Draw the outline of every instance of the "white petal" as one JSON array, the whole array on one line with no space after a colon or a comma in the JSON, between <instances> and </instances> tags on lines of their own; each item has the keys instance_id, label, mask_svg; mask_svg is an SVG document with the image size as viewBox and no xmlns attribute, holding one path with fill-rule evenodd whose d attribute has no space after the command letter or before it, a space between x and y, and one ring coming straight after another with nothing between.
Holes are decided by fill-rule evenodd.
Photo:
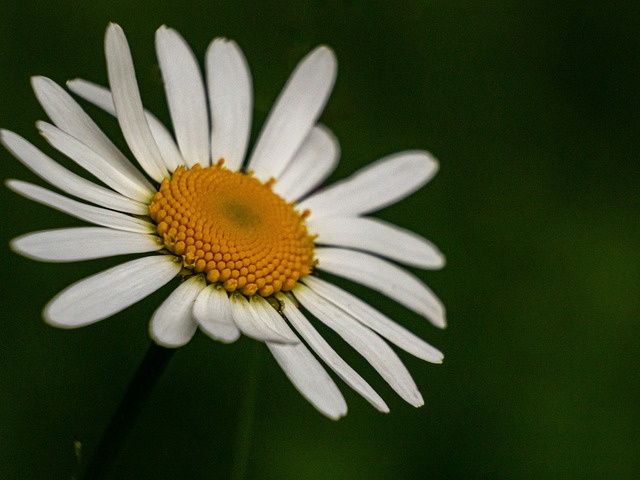
<instances>
[{"instance_id":1,"label":"white petal","mask_svg":"<svg viewBox=\"0 0 640 480\"><path fill-rule=\"evenodd\" d=\"M424 238L410 231L375 218L355 217L322 217L316 220L310 219L307 223L307 228L311 234L317 234L316 244L331 245L358 249L386 257L405 264L426 269L435 269L442 268L445 262L443 254L433 244Z\"/></svg>"},{"instance_id":2,"label":"white petal","mask_svg":"<svg viewBox=\"0 0 640 480\"><path fill-rule=\"evenodd\" d=\"M300 147L319 117L333 88L337 69L335 54L326 46L320 46L307 55L295 69L276 102L259 137L247 169L253 172L258 179L265 181L271 177L278 178Z\"/></svg>"},{"instance_id":3,"label":"white petal","mask_svg":"<svg viewBox=\"0 0 640 480\"><path fill-rule=\"evenodd\" d=\"M193 276L177 287L153 314L149 327L151 338L159 345L169 348L174 348L182 346L189 342L197 329L197 325L193 316L193 308L195 300L206 284L205 280L200 276Z\"/></svg>"},{"instance_id":4,"label":"white petal","mask_svg":"<svg viewBox=\"0 0 640 480\"><path fill-rule=\"evenodd\" d=\"M364 285L389 297L428 319L435 327L444 328L446 324L444 306L431 290L419 279L407 271L385 260L360 252L335 248L317 248L315 252L318 263L317 268Z\"/></svg>"},{"instance_id":5,"label":"white petal","mask_svg":"<svg viewBox=\"0 0 640 480\"><path fill-rule=\"evenodd\" d=\"M363 325L345 312L319 296L307 287L299 284L292 290L297 299L315 316L336 332L365 358L403 399L412 405L417 407L423 405L423 399L407 369L389 345L373 331Z\"/></svg>"},{"instance_id":6,"label":"white petal","mask_svg":"<svg viewBox=\"0 0 640 480\"><path fill-rule=\"evenodd\" d=\"M144 176L118 149L73 99L67 92L50 79L43 77L32 77L32 85L37 97L47 114L57 127L76 138L101 157L107 159L114 164L113 168L120 170L123 175L130 177L140 191L137 196L132 196L131 198L152 194L154 190L152 186Z\"/></svg>"},{"instance_id":7,"label":"white petal","mask_svg":"<svg viewBox=\"0 0 640 480\"><path fill-rule=\"evenodd\" d=\"M203 331L214 339L227 343L235 342L240 337L240 331L234 322L229 299L227 294L223 289L213 285L209 285L201 291L195 302L193 312L196 320Z\"/></svg>"},{"instance_id":8,"label":"white petal","mask_svg":"<svg viewBox=\"0 0 640 480\"><path fill-rule=\"evenodd\" d=\"M75 283L63 290L46 305L43 313L45 320L52 325L64 328L75 328L93 323L115 314L146 297L163 286L178 274L182 265L173 256L163 255L155 255L138 259L116 266Z\"/></svg>"},{"instance_id":9,"label":"white petal","mask_svg":"<svg viewBox=\"0 0 640 480\"><path fill-rule=\"evenodd\" d=\"M380 411L387 413L390 410L384 401L362 377L345 362L331 347L298 309L292 301L285 295L278 295L278 299L284 304L283 312L289 321L312 349L343 381L360 394L376 408Z\"/></svg>"},{"instance_id":10,"label":"white petal","mask_svg":"<svg viewBox=\"0 0 640 480\"><path fill-rule=\"evenodd\" d=\"M116 113L112 95L109 89L83 79L74 79L66 82L67 87L74 93L85 100L100 108L114 117ZM149 114L146 110L144 114Z\"/></svg>"},{"instance_id":11,"label":"white petal","mask_svg":"<svg viewBox=\"0 0 640 480\"><path fill-rule=\"evenodd\" d=\"M169 131L159 119L149 112L145 111L145 116L153 137L159 150L167 170L172 173L180 166L187 165L172 135Z\"/></svg>"},{"instance_id":12,"label":"white petal","mask_svg":"<svg viewBox=\"0 0 640 480\"><path fill-rule=\"evenodd\" d=\"M269 328L286 338L288 343L298 343L299 339L298 338L288 325L281 314L265 299L258 295L256 295L250 298L249 304L251 311L255 318L256 322L265 322Z\"/></svg>"},{"instance_id":13,"label":"white petal","mask_svg":"<svg viewBox=\"0 0 640 480\"><path fill-rule=\"evenodd\" d=\"M135 180L125 172L118 168L115 164L100 156L76 138L60 129L48 123L39 121L37 126L44 137L50 144L111 188L124 195L143 203L149 203L153 196L153 192L140 190Z\"/></svg>"},{"instance_id":14,"label":"white petal","mask_svg":"<svg viewBox=\"0 0 640 480\"><path fill-rule=\"evenodd\" d=\"M273 186L273 190L287 200L294 201L305 195L321 184L333 171L338 164L340 149L338 141L328 128L318 124L311 131L297 153Z\"/></svg>"},{"instance_id":15,"label":"white petal","mask_svg":"<svg viewBox=\"0 0 640 480\"><path fill-rule=\"evenodd\" d=\"M243 53L234 41L221 38L217 38L210 45L206 54L206 67L210 114L212 121L211 144L211 160L214 164L222 157L225 161L225 166L230 169L236 171L240 170L246 153L251 129L253 102L253 92L251 74Z\"/></svg>"},{"instance_id":16,"label":"white petal","mask_svg":"<svg viewBox=\"0 0 640 480\"><path fill-rule=\"evenodd\" d=\"M301 202L299 208L308 209L312 212L314 218L335 214L342 216L358 215L372 212L397 202L420 188L432 178L438 169L438 163L429 153L421 151L408 151L394 154L379 160L365 167L346 179L336 183Z\"/></svg>"},{"instance_id":17,"label":"white petal","mask_svg":"<svg viewBox=\"0 0 640 480\"><path fill-rule=\"evenodd\" d=\"M15 192L25 197L85 221L95 224L119 230L141 233L150 234L155 232L155 226L148 222L128 215L97 207L88 205L75 201L46 189L26 182L11 179L6 181L6 186Z\"/></svg>"},{"instance_id":18,"label":"white petal","mask_svg":"<svg viewBox=\"0 0 640 480\"><path fill-rule=\"evenodd\" d=\"M154 139L163 158L165 165L169 172L173 172L179 165L186 165L172 135L157 117L145 109L144 114ZM82 98L90 102L114 116L116 115L115 107L113 103L113 98L110 91L106 88L82 79L75 79L67 82L68 88Z\"/></svg>"},{"instance_id":19,"label":"white petal","mask_svg":"<svg viewBox=\"0 0 640 480\"><path fill-rule=\"evenodd\" d=\"M229 298L234 321L243 334L260 341L269 341L279 343L285 343L298 342L297 337L294 341L289 336L284 336L270 327L265 319L259 318L253 314L254 308L252 308L249 302L243 295L237 294L232 294Z\"/></svg>"},{"instance_id":20,"label":"white petal","mask_svg":"<svg viewBox=\"0 0 640 480\"><path fill-rule=\"evenodd\" d=\"M52 185L70 194L93 203L118 211L141 215L148 215L148 206L95 184L84 178L79 176L63 167L17 134L4 130L0 130L0 141L21 163Z\"/></svg>"},{"instance_id":21,"label":"white petal","mask_svg":"<svg viewBox=\"0 0 640 480\"><path fill-rule=\"evenodd\" d=\"M133 62L126 38L120 26L111 23L107 30L105 40L105 49L109 81L118 120L124 137L130 149L142 167L150 177L159 182L169 175L145 117L135 74Z\"/></svg>"},{"instance_id":22,"label":"white petal","mask_svg":"<svg viewBox=\"0 0 640 480\"><path fill-rule=\"evenodd\" d=\"M267 346L286 375L300 393L319 411L331 419L336 420L347 414L347 405L340 391L326 371L318 361L304 345L300 343L293 345L289 344L285 345L267 342Z\"/></svg>"},{"instance_id":23,"label":"white petal","mask_svg":"<svg viewBox=\"0 0 640 480\"><path fill-rule=\"evenodd\" d=\"M442 363L443 359L442 353L394 321L350 293L334 285L313 276L305 276L304 283L314 292L343 310L366 326L375 331L399 347L419 358L432 363Z\"/></svg>"},{"instance_id":24,"label":"white petal","mask_svg":"<svg viewBox=\"0 0 640 480\"><path fill-rule=\"evenodd\" d=\"M57 262L63 262L93 259L119 255L157 251L163 247L162 243L157 236L121 231L98 227L79 227L50 230L31 233L13 239L10 244L13 250L29 258L42 261Z\"/></svg>"},{"instance_id":25,"label":"white petal","mask_svg":"<svg viewBox=\"0 0 640 480\"><path fill-rule=\"evenodd\" d=\"M162 26L156 32L156 51L164 83L166 95L175 133L182 156L189 168L198 163L203 167L209 166L209 125L205 89L198 62L188 44L175 30Z\"/></svg>"}]
</instances>

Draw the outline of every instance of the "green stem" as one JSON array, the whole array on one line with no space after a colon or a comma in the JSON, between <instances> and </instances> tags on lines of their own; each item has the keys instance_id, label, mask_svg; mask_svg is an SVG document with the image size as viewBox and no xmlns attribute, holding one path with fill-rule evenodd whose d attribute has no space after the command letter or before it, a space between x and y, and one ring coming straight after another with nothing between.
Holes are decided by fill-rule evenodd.
<instances>
[{"instance_id":1,"label":"green stem","mask_svg":"<svg viewBox=\"0 0 640 480\"><path fill-rule=\"evenodd\" d=\"M168 349L152 343L140 365L103 436L94 453L92 459L87 466L83 478L87 480L98 480L104 478L109 472L128 435L132 429L146 401L150 395L176 349Z\"/></svg>"},{"instance_id":2,"label":"green stem","mask_svg":"<svg viewBox=\"0 0 640 480\"><path fill-rule=\"evenodd\" d=\"M247 472L251 448L254 425L259 379L262 362L260 357L264 346L261 342L251 341L247 376L240 414L237 435L235 443L235 449L234 460L230 478L232 480L244 480Z\"/></svg>"}]
</instances>

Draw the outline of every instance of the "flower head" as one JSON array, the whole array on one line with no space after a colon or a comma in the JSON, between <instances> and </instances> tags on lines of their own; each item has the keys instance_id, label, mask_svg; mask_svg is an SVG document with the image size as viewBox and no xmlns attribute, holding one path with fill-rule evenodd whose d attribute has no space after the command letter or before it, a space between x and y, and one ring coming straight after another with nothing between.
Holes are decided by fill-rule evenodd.
<instances>
[{"instance_id":1,"label":"flower head","mask_svg":"<svg viewBox=\"0 0 640 480\"><path fill-rule=\"evenodd\" d=\"M347 414L343 396L317 357L380 411L389 411L381 397L334 351L312 325L300 306L333 330L363 355L401 397L416 407L424 402L410 375L387 341L422 359L439 364L443 354L357 297L321 278L323 271L363 284L408 307L441 328L445 323L443 305L416 276L388 260L424 269L442 268L444 260L437 248L418 235L366 215L402 199L425 184L437 171L437 162L425 151L408 151L386 157L328 188L314 191L335 168L339 155L338 142L329 130L317 122L335 81L336 61L333 52L323 45L310 52L297 66L280 95L246 161L252 115L252 82L245 58L234 41L214 39L206 54L204 78L189 46L176 31L162 26L156 33L156 47L174 132L143 108L128 44L121 28L113 23L107 30L105 42L109 89L81 80L68 81L70 91L116 116L137 167L119 150L66 91L48 78L33 77L34 92L52 123L38 122L40 133L54 147L92 175L98 182L88 180L66 169L15 133L0 130L1 142L18 160L65 195L20 180L8 180L6 186L23 196L95 225L34 232L12 240L14 251L40 261L68 262L135 253L140 256L73 284L54 297L43 310L46 322L59 327L72 328L91 324L119 312L180 276L182 280L155 312L150 323L150 335L160 346L181 347L192 338L198 327L214 339L232 343L242 334L264 341L293 384L320 411L332 419Z\"/></svg>"}]
</instances>

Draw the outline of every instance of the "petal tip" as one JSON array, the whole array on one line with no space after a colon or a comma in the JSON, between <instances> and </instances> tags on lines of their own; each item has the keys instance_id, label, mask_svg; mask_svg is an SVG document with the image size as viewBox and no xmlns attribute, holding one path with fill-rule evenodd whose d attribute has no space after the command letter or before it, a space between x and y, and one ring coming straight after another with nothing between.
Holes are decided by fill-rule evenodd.
<instances>
[{"instance_id":1,"label":"petal tip","mask_svg":"<svg viewBox=\"0 0 640 480\"><path fill-rule=\"evenodd\" d=\"M420 407L424 406L424 400L420 392L416 389L413 393L412 398L408 399L409 403L416 408L420 408Z\"/></svg>"},{"instance_id":2,"label":"petal tip","mask_svg":"<svg viewBox=\"0 0 640 480\"><path fill-rule=\"evenodd\" d=\"M33 89L35 90L46 82L47 78L41 75L35 75L30 77L30 81Z\"/></svg>"},{"instance_id":3,"label":"petal tip","mask_svg":"<svg viewBox=\"0 0 640 480\"><path fill-rule=\"evenodd\" d=\"M115 31L119 30L122 31L122 28L118 23L114 22L109 22L107 26L107 33L111 31Z\"/></svg>"},{"instance_id":4,"label":"petal tip","mask_svg":"<svg viewBox=\"0 0 640 480\"><path fill-rule=\"evenodd\" d=\"M338 421L346 416L348 412L347 408L343 409L345 410L342 410L334 412L327 411L325 410L321 411L325 416L331 420L336 421Z\"/></svg>"},{"instance_id":5,"label":"petal tip","mask_svg":"<svg viewBox=\"0 0 640 480\"><path fill-rule=\"evenodd\" d=\"M444 355L440 355L440 356L434 358L430 360L430 363L437 364L439 365L444 363Z\"/></svg>"},{"instance_id":6,"label":"petal tip","mask_svg":"<svg viewBox=\"0 0 640 480\"><path fill-rule=\"evenodd\" d=\"M437 158L436 158L429 152L423 150L424 159L426 160L427 168L429 172L428 177L430 179L436 175L440 168L440 164Z\"/></svg>"},{"instance_id":7,"label":"petal tip","mask_svg":"<svg viewBox=\"0 0 640 480\"><path fill-rule=\"evenodd\" d=\"M196 329L194 328L190 334L184 334L184 332L175 332L165 331L155 323L155 318L155 314L149 324L149 337L158 345L165 348L174 349L181 347L189 343L195 334Z\"/></svg>"},{"instance_id":8,"label":"petal tip","mask_svg":"<svg viewBox=\"0 0 640 480\"><path fill-rule=\"evenodd\" d=\"M321 55L329 60L337 63L337 58L332 48L327 45L323 44L322 44L318 46L312 51L312 54L319 55Z\"/></svg>"},{"instance_id":9,"label":"petal tip","mask_svg":"<svg viewBox=\"0 0 640 480\"><path fill-rule=\"evenodd\" d=\"M155 35L155 40L156 42L164 40L168 37L173 36L179 36L178 32L165 24L163 24L156 30Z\"/></svg>"},{"instance_id":10,"label":"petal tip","mask_svg":"<svg viewBox=\"0 0 640 480\"><path fill-rule=\"evenodd\" d=\"M313 50L309 56L309 57L313 56L316 60L326 64L325 67L332 70L332 77L335 79L337 68L337 57L334 51L329 46L325 45L320 45Z\"/></svg>"},{"instance_id":11,"label":"petal tip","mask_svg":"<svg viewBox=\"0 0 640 480\"><path fill-rule=\"evenodd\" d=\"M23 236L22 236L11 239L9 242L9 247L12 251L21 255L25 255L24 254L20 246L20 244L23 238Z\"/></svg>"},{"instance_id":12,"label":"petal tip","mask_svg":"<svg viewBox=\"0 0 640 480\"><path fill-rule=\"evenodd\" d=\"M105 44L107 51L115 45L111 42L120 42L126 40L124 32L122 28L118 23L110 22L107 27L105 35Z\"/></svg>"},{"instance_id":13,"label":"petal tip","mask_svg":"<svg viewBox=\"0 0 640 480\"><path fill-rule=\"evenodd\" d=\"M52 312L52 308L54 305L55 297L44 307L42 313L42 317L45 323L49 325L57 328L68 329L72 329L84 326L84 324L76 325L77 324L72 324L68 318L65 318L56 312Z\"/></svg>"},{"instance_id":14,"label":"petal tip","mask_svg":"<svg viewBox=\"0 0 640 480\"><path fill-rule=\"evenodd\" d=\"M176 349L186 345L187 342L168 342L158 338L150 331L150 336L153 341L158 345L165 348L172 349Z\"/></svg>"},{"instance_id":15,"label":"petal tip","mask_svg":"<svg viewBox=\"0 0 640 480\"><path fill-rule=\"evenodd\" d=\"M243 55L241 50L237 43L233 40L225 37L215 37L210 43L207 48L206 56L210 56L217 52L220 52L221 50L230 49L241 55Z\"/></svg>"},{"instance_id":16,"label":"petal tip","mask_svg":"<svg viewBox=\"0 0 640 480\"><path fill-rule=\"evenodd\" d=\"M377 402L372 404L378 411L385 414L389 414L390 413L390 409L386 403L381 399Z\"/></svg>"}]
</instances>

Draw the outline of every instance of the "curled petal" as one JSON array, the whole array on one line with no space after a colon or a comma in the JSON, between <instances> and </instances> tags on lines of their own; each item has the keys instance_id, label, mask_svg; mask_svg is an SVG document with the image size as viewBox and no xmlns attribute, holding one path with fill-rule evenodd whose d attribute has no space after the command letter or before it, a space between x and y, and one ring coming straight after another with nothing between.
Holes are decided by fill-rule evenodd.
<instances>
[{"instance_id":1,"label":"curled petal","mask_svg":"<svg viewBox=\"0 0 640 480\"><path fill-rule=\"evenodd\" d=\"M240 336L240 332L234 321L229 298L225 291L215 285L211 284L202 290L198 296L194 305L194 316L200 327L205 333L215 339L227 343L235 342Z\"/></svg>"},{"instance_id":2,"label":"curled petal","mask_svg":"<svg viewBox=\"0 0 640 480\"><path fill-rule=\"evenodd\" d=\"M159 345L169 348L174 348L182 346L189 342L195 333L197 326L193 314L194 301L205 286L205 280L199 276L193 276L184 282L169 295L156 311L151 320L149 328L152 339Z\"/></svg>"}]
</instances>

